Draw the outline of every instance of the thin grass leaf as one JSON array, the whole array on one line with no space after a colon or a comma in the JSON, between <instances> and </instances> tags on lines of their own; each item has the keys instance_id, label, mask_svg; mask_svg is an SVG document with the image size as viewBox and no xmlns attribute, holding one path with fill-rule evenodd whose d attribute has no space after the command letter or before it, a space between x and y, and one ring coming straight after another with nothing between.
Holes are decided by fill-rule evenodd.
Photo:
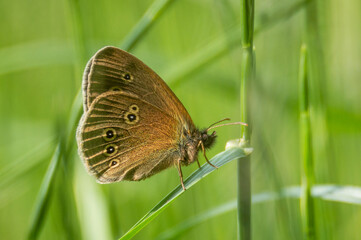
<instances>
[{"instance_id":1,"label":"thin grass leaf","mask_svg":"<svg viewBox=\"0 0 361 240\"><path fill-rule=\"evenodd\" d=\"M127 51L131 51L141 38L142 38L155 22L161 15L175 0L156 0L148 9L143 16L138 22L137 24L127 36L121 45L121 48Z\"/></svg>"},{"instance_id":2,"label":"thin grass leaf","mask_svg":"<svg viewBox=\"0 0 361 240\"><path fill-rule=\"evenodd\" d=\"M111 212L107 210L108 206L107 195L102 194L102 190L103 186L96 183L93 179L88 177L84 172L83 164L79 163L76 166L76 171L82 173L75 174L74 183L75 195L77 204L77 208L76 210L81 220L81 226L79 230L82 234L83 239L92 240L100 240L116 239L111 232L112 231L111 226L113 220L109 214Z\"/></svg>"},{"instance_id":3,"label":"thin grass leaf","mask_svg":"<svg viewBox=\"0 0 361 240\"><path fill-rule=\"evenodd\" d=\"M299 76L299 91L300 131L300 138L301 160L303 165L302 172L302 195L300 201L301 213L303 224L303 228L304 234L306 239L316 239L314 204L311 194L311 188L314 181L314 177L312 141L310 121L309 108L309 84L308 79L307 56L307 51L306 46L302 46L301 51L300 59Z\"/></svg>"},{"instance_id":4,"label":"thin grass leaf","mask_svg":"<svg viewBox=\"0 0 361 240\"><path fill-rule=\"evenodd\" d=\"M172 202L184 192L180 184L178 187L177 187L165 197L154 207L142 218L125 234L119 239L121 240L131 239L134 236L157 216ZM243 158L249 154L244 149L234 147L220 153L215 156L211 159L212 164L213 164L219 168L229 162L236 159ZM185 187L188 190L203 178L212 172L216 169L208 164L204 164L201 168L193 172L184 182Z\"/></svg>"},{"instance_id":5,"label":"thin grass leaf","mask_svg":"<svg viewBox=\"0 0 361 240\"><path fill-rule=\"evenodd\" d=\"M50 192L52 188L52 185L56 170L59 164L61 156L60 147L59 144L55 151L48 168L45 175L39 192L37 198L35 205L35 209L32 217L30 229L28 235L28 239L36 239L40 228L45 218L43 217L48 209L49 204Z\"/></svg>"},{"instance_id":6,"label":"thin grass leaf","mask_svg":"<svg viewBox=\"0 0 361 240\"><path fill-rule=\"evenodd\" d=\"M200 224L206 221L237 209L237 200L235 200L222 204L190 218L184 221L172 228L165 231L158 236L155 240L175 239L183 233ZM331 201L344 203L361 205L361 187L334 185L315 185L312 189L312 196L328 201ZM255 204L287 198L300 198L302 193L302 187L298 186L283 188L280 192L265 192L252 195L252 204Z\"/></svg>"}]
</instances>

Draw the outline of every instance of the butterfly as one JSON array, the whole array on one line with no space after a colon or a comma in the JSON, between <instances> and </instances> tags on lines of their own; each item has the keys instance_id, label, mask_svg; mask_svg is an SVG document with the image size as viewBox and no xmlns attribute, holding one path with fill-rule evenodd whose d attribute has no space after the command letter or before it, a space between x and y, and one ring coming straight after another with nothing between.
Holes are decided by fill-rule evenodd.
<instances>
[{"instance_id":1,"label":"butterfly","mask_svg":"<svg viewBox=\"0 0 361 240\"><path fill-rule=\"evenodd\" d=\"M181 167L197 161L199 168L198 153L201 149L207 162L211 165L204 152L214 144L216 137L216 132L208 133L213 125L206 129L200 130L196 128L190 116L184 106L168 86L158 75L139 59L129 53L115 47L108 46L99 50L89 61L84 72L82 85L84 113L77 129L77 141L79 154L88 172L96 177L98 183L109 183L127 180L132 181L142 180L172 166L177 167L182 187L185 191Z\"/></svg>"}]
</instances>

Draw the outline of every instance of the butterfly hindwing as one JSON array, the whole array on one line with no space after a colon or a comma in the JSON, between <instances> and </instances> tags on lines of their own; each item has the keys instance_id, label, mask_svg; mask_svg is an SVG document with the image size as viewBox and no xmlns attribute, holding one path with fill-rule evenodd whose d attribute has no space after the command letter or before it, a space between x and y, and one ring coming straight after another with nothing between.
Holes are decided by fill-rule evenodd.
<instances>
[{"instance_id":1,"label":"butterfly hindwing","mask_svg":"<svg viewBox=\"0 0 361 240\"><path fill-rule=\"evenodd\" d=\"M139 180L152 175L169 166L177 156L178 123L176 119L159 108L133 94L114 91L108 91L97 96L92 102L88 110L84 115L77 132L79 151L85 165L89 172L96 176L98 180L103 183L125 180Z\"/></svg>"}]
</instances>

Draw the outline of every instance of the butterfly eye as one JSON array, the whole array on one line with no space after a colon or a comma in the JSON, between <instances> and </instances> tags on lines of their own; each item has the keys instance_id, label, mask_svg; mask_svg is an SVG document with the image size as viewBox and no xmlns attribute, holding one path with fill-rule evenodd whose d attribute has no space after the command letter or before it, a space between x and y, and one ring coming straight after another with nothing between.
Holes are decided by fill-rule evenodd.
<instances>
[{"instance_id":1,"label":"butterfly eye","mask_svg":"<svg viewBox=\"0 0 361 240\"><path fill-rule=\"evenodd\" d=\"M139 111L139 107L136 105L134 104L130 106L129 109L130 112L137 113Z\"/></svg>"},{"instance_id":2,"label":"butterfly eye","mask_svg":"<svg viewBox=\"0 0 361 240\"><path fill-rule=\"evenodd\" d=\"M205 141L208 137L208 135L206 134L202 134L203 141L204 139Z\"/></svg>"},{"instance_id":3,"label":"butterfly eye","mask_svg":"<svg viewBox=\"0 0 361 240\"><path fill-rule=\"evenodd\" d=\"M111 141L115 139L117 135L115 129L111 128L106 128L105 130L104 128L103 137L106 141Z\"/></svg>"},{"instance_id":4,"label":"butterfly eye","mask_svg":"<svg viewBox=\"0 0 361 240\"><path fill-rule=\"evenodd\" d=\"M115 87L110 88L110 91L115 91L120 92L121 90L121 88L117 86L113 86Z\"/></svg>"},{"instance_id":5,"label":"butterfly eye","mask_svg":"<svg viewBox=\"0 0 361 240\"><path fill-rule=\"evenodd\" d=\"M113 144L110 144L105 147L105 152L103 153L107 156L112 156L116 154L117 152L117 146Z\"/></svg>"},{"instance_id":6,"label":"butterfly eye","mask_svg":"<svg viewBox=\"0 0 361 240\"><path fill-rule=\"evenodd\" d=\"M134 124L138 122L139 121L139 117L138 117L137 113L133 112L127 112L125 115L125 122L129 124Z\"/></svg>"},{"instance_id":7,"label":"butterfly eye","mask_svg":"<svg viewBox=\"0 0 361 240\"><path fill-rule=\"evenodd\" d=\"M119 164L119 160L115 159L111 161L109 165L109 167L114 167L118 165Z\"/></svg>"}]
</instances>

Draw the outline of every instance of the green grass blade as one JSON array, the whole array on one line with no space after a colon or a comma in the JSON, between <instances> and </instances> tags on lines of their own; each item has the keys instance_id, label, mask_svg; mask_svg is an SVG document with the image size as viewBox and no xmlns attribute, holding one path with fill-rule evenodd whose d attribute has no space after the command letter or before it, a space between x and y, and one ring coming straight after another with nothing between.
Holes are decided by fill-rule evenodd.
<instances>
[{"instance_id":1,"label":"green grass blade","mask_svg":"<svg viewBox=\"0 0 361 240\"><path fill-rule=\"evenodd\" d=\"M81 231L82 239L93 240L97 240L102 239L106 240L111 239L116 239L116 236L113 235L111 227L113 219L109 214L110 214L108 203L108 196L102 193L103 185L96 183L93 178L88 178L90 177L83 173L84 169L81 163L76 164L76 171L82 173L75 174L74 181L75 197L76 199L78 216L79 216L81 225L80 226L79 231ZM114 191L114 188L111 189ZM115 211L114 209L111 210Z\"/></svg>"},{"instance_id":2,"label":"green grass blade","mask_svg":"<svg viewBox=\"0 0 361 240\"><path fill-rule=\"evenodd\" d=\"M306 239L316 239L315 220L314 205L313 200L311 194L311 188L314 181L313 155L311 131L309 109L309 89L307 61L307 51L306 46L302 46L301 51L300 59L299 76L299 83L300 127L300 138L301 160L303 165L302 174L302 195L300 201L301 213L303 224L303 229L304 235Z\"/></svg>"},{"instance_id":3,"label":"green grass blade","mask_svg":"<svg viewBox=\"0 0 361 240\"><path fill-rule=\"evenodd\" d=\"M179 236L193 227L218 216L233 211L237 209L237 200L235 200L222 204L190 218L184 221L172 228L165 231L158 236L155 240L175 239ZM343 203L361 205L361 187L334 185L315 185L312 189L312 196L318 198L328 201L339 202ZM298 198L302 197L302 187L298 186L281 189L281 192L265 192L252 195L252 204L256 204L271 201L287 198Z\"/></svg>"},{"instance_id":4,"label":"green grass blade","mask_svg":"<svg viewBox=\"0 0 361 240\"><path fill-rule=\"evenodd\" d=\"M312 103L312 108L310 108L310 117L313 125L312 129L315 148L319 154L318 161L323 162L324 166L323 171L327 172L327 174L336 176L334 171L332 171L330 166L333 166L334 162L333 155L329 153L329 149L332 148L329 139L329 129L326 103L327 99L326 89L330 78L326 72L327 66L325 57L328 50L325 46L322 33L323 15L323 11L321 2L314 0L309 0L309 3L305 9L305 38L308 51L309 70L308 70L311 81L310 83L309 96Z\"/></svg>"},{"instance_id":5,"label":"green grass blade","mask_svg":"<svg viewBox=\"0 0 361 240\"><path fill-rule=\"evenodd\" d=\"M177 187L164 198L154 207L142 218L126 233L119 239L123 240L130 239L134 236L149 223L157 216L172 202L184 192L180 184L178 187ZM238 159L247 156L244 150L240 148L231 148L218 154L211 159L211 161L215 166L220 167L229 162L235 159ZM212 172L216 169L208 164L204 164L201 168L193 172L184 182L185 187L189 190L190 188L203 178Z\"/></svg>"},{"instance_id":6,"label":"green grass blade","mask_svg":"<svg viewBox=\"0 0 361 240\"><path fill-rule=\"evenodd\" d=\"M140 20L132 30L126 37L121 45L121 48L127 51L128 51L132 50L137 43L146 33L160 16L170 5L170 4L174 2L174 0L156 0L148 9Z\"/></svg>"},{"instance_id":7,"label":"green grass blade","mask_svg":"<svg viewBox=\"0 0 361 240\"><path fill-rule=\"evenodd\" d=\"M50 193L52 188L52 185L56 170L59 164L61 156L60 147L59 144L56 149L52 158L41 185L39 193L36 200L35 209L34 213L32 218L31 225L28 235L28 239L36 239L44 219L43 215L44 216L48 208L49 204Z\"/></svg>"}]
</instances>

